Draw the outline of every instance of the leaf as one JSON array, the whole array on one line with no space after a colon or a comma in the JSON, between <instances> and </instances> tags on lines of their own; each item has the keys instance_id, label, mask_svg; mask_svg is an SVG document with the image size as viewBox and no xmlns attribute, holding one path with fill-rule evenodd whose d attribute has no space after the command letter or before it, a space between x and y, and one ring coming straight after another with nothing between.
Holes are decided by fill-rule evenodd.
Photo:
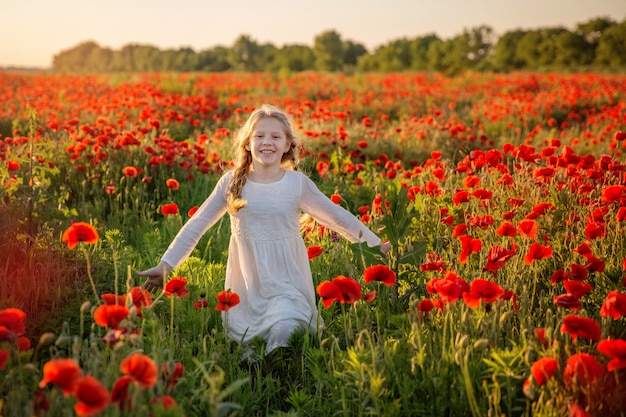
<instances>
[{"instance_id":1,"label":"leaf","mask_svg":"<svg viewBox=\"0 0 626 417\"><path fill-rule=\"evenodd\" d=\"M353 243L348 246L357 257L362 259L365 267L367 267L378 264L386 263L386 258L380 249L380 246L370 247L368 245L365 241L360 243Z\"/></svg>"}]
</instances>

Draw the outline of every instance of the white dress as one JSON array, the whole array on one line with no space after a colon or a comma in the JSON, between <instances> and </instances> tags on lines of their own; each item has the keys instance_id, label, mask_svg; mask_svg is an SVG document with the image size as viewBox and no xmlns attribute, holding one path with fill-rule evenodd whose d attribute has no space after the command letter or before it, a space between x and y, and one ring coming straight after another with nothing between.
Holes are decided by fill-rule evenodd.
<instances>
[{"instance_id":1,"label":"white dress","mask_svg":"<svg viewBox=\"0 0 626 417\"><path fill-rule=\"evenodd\" d=\"M306 248L301 234L299 222L302 210L321 224L337 232L352 242L365 242L372 247L380 244L380 239L347 210L335 204L317 188L315 184L304 174L294 171L285 171L281 179L270 184L258 183L248 180L242 189L242 197L248 204L234 215L230 215L231 231L226 272L225 287L238 294L241 300L240 304L228 310L227 331L230 338L245 343L257 335L267 341L266 354L278 346L287 346L289 337L296 328L308 329L315 334L317 330L318 313L314 287ZM229 170L218 182L214 190L176 236L161 259L174 268L178 267L190 254L203 234L227 212L226 194L233 174Z\"/></svg>"}]
</instances>

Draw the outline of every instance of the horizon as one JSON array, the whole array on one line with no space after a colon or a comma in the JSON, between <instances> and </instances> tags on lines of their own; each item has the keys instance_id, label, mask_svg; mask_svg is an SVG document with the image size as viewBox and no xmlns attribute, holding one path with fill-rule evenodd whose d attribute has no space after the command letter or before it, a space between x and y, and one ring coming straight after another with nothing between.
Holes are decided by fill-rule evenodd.
<instances>
[{"instance_id":1,"label":"horizon","mask_svg":"<svg viewBox=\"0 0 626 417\"><path fill-rule=\"evenodd\" d=\"M231 47L240 36L246 35L259 44L270 43L280 48L285 45L300 44L312 47L316 36L328 30L335 30L342 38L364 45L370 53L378 47L403 38L412 39L434 33L442 39L450 39L468 29L484 25L492 28L496 37L513 30L531 30L550 27L563 27L571 31L579 24L598 18L609 18L619 23L626 19L626 4L621 0L574 1L558 0L531 0L506 4L493 0L477 0L471 3L461 0L445 0L433 5L407 0L368 1L346 0L342 2L319 0L313 5L303 5L281 0L254 5L239 12L241 5L182 0L174 7L163 0L136 0L132 2L112 0L107 4L88 4L74 0L63 0L53 3L36 0L0 4L0 13L8 18L0 28L0 68L51 69L54 55L73 48L84 42L93 41L101 47L117 50L128 44L150 45L162 50L188 47L197 52L220 46Z\"/></svg>"}]
</instances>

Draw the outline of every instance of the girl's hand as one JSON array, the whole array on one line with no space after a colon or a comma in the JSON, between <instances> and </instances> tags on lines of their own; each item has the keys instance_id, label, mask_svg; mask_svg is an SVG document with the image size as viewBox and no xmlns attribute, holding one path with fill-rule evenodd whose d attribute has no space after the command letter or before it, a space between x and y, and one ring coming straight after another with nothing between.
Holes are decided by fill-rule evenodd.
<instances>
[{"instance_id":1,"label":"girl's hand","mask_svg":"<svg viewBox=\"0 0 626 417\"><path fill-rule=\"evenodd\" d=\"M167 279L167 277L172 270L172 267L165 262L161 261L158 265L152 268L142 271L137 271L136 274L140 276L144 276L148 277L144 283L143 288L151 292L159 289L163 287L164 283Z\"/></svg>"},{"instance_id":2,"label":"girl's hand","mask_svg":"<svg viewBox=\"0 0 626 417\"><path fill-rule=\"evenodd\" d=\"M390 242L389 241L385 241L380 244L380 249L383 254L387 255L387 254L392 248L392 246Z\"/></svg>"}]
</instances>

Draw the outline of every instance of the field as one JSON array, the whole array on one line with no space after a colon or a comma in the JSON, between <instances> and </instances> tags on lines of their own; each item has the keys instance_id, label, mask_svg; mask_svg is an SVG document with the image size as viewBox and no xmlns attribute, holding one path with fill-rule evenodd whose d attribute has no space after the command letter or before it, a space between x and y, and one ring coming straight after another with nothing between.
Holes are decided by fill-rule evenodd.
<instances>
[{"instance_id":1,"label":"field","mask_svg":"<svg viewBox=\"0 0 626 417\"><path fill-rule=\"evenodd\" d=\"M626 414L626 242L626 74L462 74L454 78L422 73L357 75L301 74L146 74L94 76L0 74L0 416L226 416L230 415L287 416L622 416ZM176 233L230 166L232 136L254 107L268 101L292 114L300 141L300 168L327 194L394 245L388 257L350 242L318 225L304 233L324 324L318 334L296 333L290 346L253 363L242 358L246 348L226 337L222 325L231 307L223 292L230 224L227 215L204 236L189 259L171 275L178 277L160 294L145 293L134 271L154 267ZM324 288L336 279L348 278L356 290L339 300L325 299Z\"/></svg>"}]
</instances>

